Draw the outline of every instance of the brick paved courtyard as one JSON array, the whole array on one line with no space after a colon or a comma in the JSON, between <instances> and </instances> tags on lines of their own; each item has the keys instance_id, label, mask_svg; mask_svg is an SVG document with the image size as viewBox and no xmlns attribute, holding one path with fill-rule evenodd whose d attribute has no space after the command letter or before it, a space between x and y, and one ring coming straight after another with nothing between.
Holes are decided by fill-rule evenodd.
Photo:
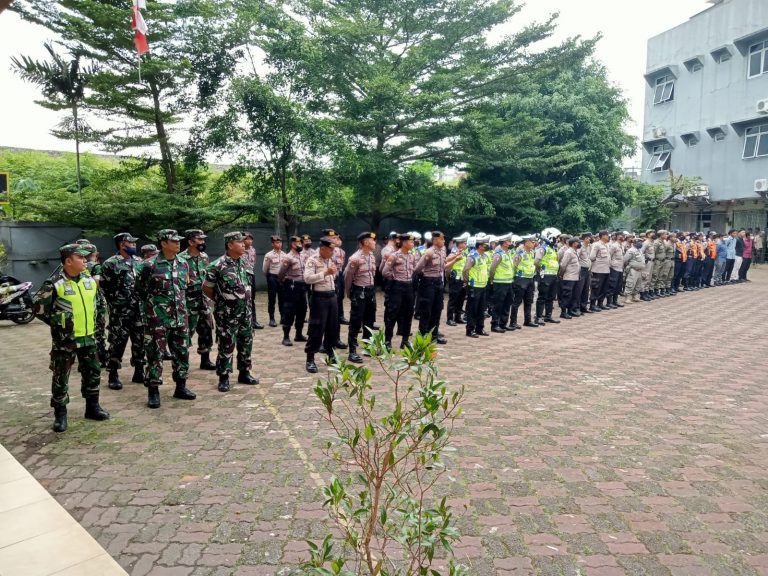
<instances>
[{"instance_id":1,"label":"brick paved courtyard","mask_svg":"<svg viewBox=\"0 0 768 576\"><path fill-rule=\"evenodd\" d=\"M464 536L455 553L475 575L768 575L768 362L765 358L768 269L753 271L753 283L696 292L552 326L474 340L465 338L461 327L443 329L451 342L439 352L442 376L467 388L463 419L455 432L458 451L440 488L454 504ZM189 384L199 394L196 402L173 401L171 386L165 385L161 410L148 411L144 386L128 383L129 369L122 370L125 389L116 393L103 386L102 403L113 415L107 424L82 420L82 399L73 393L69 432L56 436L50 429L47 327L36 321L26 327L0 323L0 440L83 526L133 575L271 575L304 559L307 538L321 539L327 529L315 479L323 469L319 450L328 431L320 424L300 346L281 347L279 329L256 331L254 359L261 386L236 385L228 395L215 391L216 375L193 370Z\"/></svg>"}]
</instances>

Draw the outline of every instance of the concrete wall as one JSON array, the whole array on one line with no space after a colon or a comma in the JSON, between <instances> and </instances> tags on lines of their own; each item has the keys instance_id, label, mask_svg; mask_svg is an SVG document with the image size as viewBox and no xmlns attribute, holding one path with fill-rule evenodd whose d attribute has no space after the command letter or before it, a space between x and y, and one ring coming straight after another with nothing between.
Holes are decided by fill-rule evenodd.
<instances>
[{"instance_id":1,"label":"concrete wall","mask_svg":"<svg viewBox=\"0 0 768 576\"><path fill-rule=\"evenodd\" d=\"M3 273L16 277L20 280L32 282L38 288L59 264L58 247L85 236L80 229L54 223L0 221L0 240L6 248L8 264ZM344 248L348 255L357 249L356 235L369 229L365 222L358 220L348 220L339 225L321 222L311 223L302 228L312 236L316 247L322 228L333 228L342 235ZM239 229L252 231L260 265L265 252L271 250L270 236L275 232L271 224L248 224ZM418 221L398 219L386 219L381 225L382 235L394 230L402 232L415 230L423 232L430 229L429 225ZM223 234L237 227L210 233L207 242L207 251L211 258L216 258L224 252ZM86 235L88 239L98 247L102 262L116 251L111 236ZM260 271L257 275L257 288L266 289L266 279ZM138 246L150 243L156 243L154 239L141 238ZM463 230L445 230L447 234L460 234ZM287 243L284 237L284 246L287 251Z\"/></svg>"},{"instance_id":2,"label":"concrete wall","mask_svg":"<svg viewBox=\"0 0 768 576\"><path fill-rule=\"evenodd\" d=\"M759 115L756 110L757 101L768 97L768 73L748 80L748 45L768 38L768 0L724 0L686 22L649 40L643 145L643 182L656 183L668 178L668 172L652 173L646 169L650 158L649 152L653 145L667 141L673 146L671 167L675 174L701 177L704 184L709 186L711 199L715 202L736 199L753 199L758 197L754 190L754 180L768 177L768 157L743 160L744 139L742 122L750 120L757 124L768 123L768 115ZM674 101L653 105L655 77L671 72L677 75ZM729 61L717 64L711 53L726 46L733 55ZM701 58L703 69L691 73L683 63L697 56ZM726 138L715 142L706 129L725 126ZM681 135L699 132L699 144L691 148L681 139ZM666 138L653 137L653 128L663 128L666 132Z\"/></svg>"}]
</instances>

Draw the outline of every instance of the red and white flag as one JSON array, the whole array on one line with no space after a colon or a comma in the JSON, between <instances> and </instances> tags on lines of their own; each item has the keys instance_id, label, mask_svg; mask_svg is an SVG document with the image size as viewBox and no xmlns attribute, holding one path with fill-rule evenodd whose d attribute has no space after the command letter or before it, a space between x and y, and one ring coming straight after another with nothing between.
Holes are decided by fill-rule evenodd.
<instances>
[{"instance_id":1,"label":"red and white flag","mask_svg":"<svg viewBox=\"0 0 768 576\"><path fill-rule=\"evenodd\" d=\"M147 35L148 29L140 10L146 8L146 0L133 0L132 13L132 28L135 32L134 40L138 53L140 56L149 51L149 48L146 35Z\"/></svg>"}]
</instances>

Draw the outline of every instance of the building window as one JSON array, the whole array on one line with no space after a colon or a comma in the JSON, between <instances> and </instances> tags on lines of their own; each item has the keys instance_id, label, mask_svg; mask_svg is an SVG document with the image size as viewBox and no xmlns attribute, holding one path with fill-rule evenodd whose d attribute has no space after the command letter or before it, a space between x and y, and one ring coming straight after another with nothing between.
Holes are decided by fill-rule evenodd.
<instances>
[{"instance_id":1,"label":"building window","mask_svg":"<svg viewBox=\"0 0 768 576\"><path fill-rule=\"evenodd\" d=\"M764 124L746 129L745 134L745 143L743 155L743 159L747 159L752 158L768 156L768 124Z\"/></svg>"},{"instance_id":2,"label":"building window","mask_svg":"<svg viewBox=\"0 0 768 576\"><path fill-rule=\"evenodd\" d=\"M715 142L719 142L724 141L726 137L725 133L721 132L717 132L713 137L713 138Z\"/></svg>"},{"instance_id":3,"label":"building window","mask_svg":"<svg viewBox=\"0 0 768 576\"><path fill-rule=\"evenodd\" d=\"M661 172L668 171L670 166L672 147L668 144L653 146L651 158L646 168L652 172Z\"/></svg>"},{"instance_id":4,"label":"building window","mask_svg":"<svg viewBox=\"0 0 768 576\"><path fill-rule=\"evenodd\" d=\"M656 79L655 86L654 105L674 100L674 86L675 80L673 76L669 75L666 75Z\"/></svg>"},{"instance_id":5,"label":"building window","mask_svg":"<svg viewBox=\"0 0 768 576\"><path fill-rule=\"evenodd\" d=\"M687 145L689 148L693 148L697 146L699 142L699 141L696 137L692 137L687 140Z\"/></svg>"},{"instance_id":6,"label":"building window","mask_svg":"<svg viewBox=\"0 0 768 576\"><path fill-rule=\"evenodd\" d=\"M730 60L732 56L731 56L730 52L726 51L724 51L717 55L717 63L722 64Z\"/></svg>"},{"instance_id":7,"label":"building window","mask_svg":"<svg viewBox=\"0 0 768 576\"><path fill-rule=\"evenodd\" d=\"M696 61L692 63L690 68L690 72L693 73L697 72L703 69L703 65L700 61L696 60Z\"/></svg>"},{"instance_id":8,"label":"building window","mask_svg":"<svg viewBox=\"0 0 768 576\"><path fill-rule=\"evenodd\" d=\"M768 73L768 41L764 41L750 46L749 53L749 64L748 77L753 78L765 73Z\"/></svg>"}]
</instances>

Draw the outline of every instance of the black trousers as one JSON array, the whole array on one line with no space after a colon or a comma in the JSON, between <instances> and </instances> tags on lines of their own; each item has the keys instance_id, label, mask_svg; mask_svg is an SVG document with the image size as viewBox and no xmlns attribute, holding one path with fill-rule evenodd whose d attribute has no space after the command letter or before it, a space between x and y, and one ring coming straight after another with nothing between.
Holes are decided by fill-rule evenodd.
<instances>
[{"instance_id":1,"label":"black trousers","mask_svg":"<svg viewBox=\"0 0 768 576\"><path fill-rule=\"evenodd\" d=\"M419 332L425 335L432 331L432 338L436 340L444 303L444 285L442 276L437 278L423 276L419 281L417 305L419 316Z\"/></svg>"},{"instance_id":2,"label":"black trousers","mask_svg":"<svg viewBox=\"0 0 768 576\"><path fill-rule=\"evenodd\" d=\"M270 319L274 318L276 303L280 314L281 322L282 324L283 310L283 295L280 289L280 284L277 275L268 273L266 276L268 292L268 312Z\"/></svg>"},{"instance_id":3,"label":"black trousers","mask_svg":"<svg viewBox=\"0 0 768 576\"><path fill-rule=\"evenodd\" d=\"M304 282L285 280L282 285L283 303L283 330L287 337L291 327L295 325L297 335L302 333L304 325L306 321L307 309L307 286Z\"/></svg>"},{"instance_id":4,"label":"black trousers","mask_svg":"<svg viewBox=\"0 0 768 576\"><path fill-rule=\"evenodd\" d=\"M747 280L747 273L751 265L752 258L743 258L741 265L738 272L738 280Z\"/></svg>"},{"instance_id":5,"label":"black trousers","mask_svg":"<svg viewBox=\"0 0 768 576\"><path fill-rule=\"evenodd\" d=\"M554 302L558 292L559 277L556 275L548 274L541 277L538 283L538 294L536 302L536 314L537 318L545 317L551 317L553 310Z\"/></svg>"},{"instance_id":6,"label":"black trousers","mask_svg":"<svg viewBox=\"0 0 768 576\"><path fill-rule=\"evenodd\" d=\"M412 282L393 281L389 281L387 288L387 297L384 316L385 324L385 341L391 344L395 325L397 323L399 332L402 335L403 343L407 342L410 335L414 310L414 294Z\"/></svg>"},{"instance_id":7,"label":"black trousers","mask_svg":"<svg viewBox=\"0 0 768 576\"><path fill-rule=\"evenodd\" d=\"M343 273L339 272L335 279L335 289L337 297L338 317L340 321L344 317L344 313L343 304L345 287Z\"/></svg>"},{"instance_id":8,"label":"black trousers","mask_svg":"<svg viewBox=\"0 0 768 576\"><path fill-rule=\"evenodd\" d=\"M312 303L308 331L308 340L304 350L309 355L316 354L322 345L330 356L339 338L338 305L337 295L335 291L312 291Z\"/></svg>"},{"instance_id":9,"label":"black trousers","mask_svg":"<svg viewBox=\"0 0 768 576\"><path fill-rule=\"evenodd\" d=\"M609 273L608 286L608 294L609 302L616 303L622 291L623 285L623 272L618 270L611 269Z\"/></svg>"},{"instance_id":10,"label":"black trousers","mask_svg":"<svg viewBox=\"0 0 768 576\"><path fill-rule=\"evenodd\" d=\"M599 273L591 272L590 301L593 306L596 304L601 305L603 304L607 295L609 273Z\"/></svg>"},{"instance_id":11,"label":"black trousers","mask_svg":"<svg viewBox=\"0 0 768 576\"><path fill-rule=\"evenodd\" d=\"M714 260L708 256L704 262L704 270L703 283L707 286L711 285L712 280L714 272L715 260Z\"/></svg>"},{"instance_id":12,"label":"black trousers","mask_svg":"<svg viewBox=\"0 0 768 576\"><path fill-rule=\"evenodd\" d=\"M675 260L674 266L673 289L679 290L681 283L685 277L685 273L687 264L688 263L681 260Z\"/></svg>"},{"instance_id":13,"label":"black trousers","mask_svg":"<svg viewBox=\"0 0 768 576\"><path fill-rule=\"evenodd\" d=\"M577 282L573 298L575 299L574 307L578 305L582 310L587 308L589 304L589 300L591 279L591 273L589 269L581 266L579 279Z\"/></svg>"},{"instance_id":14,"label":"black trousers","mask_svg":"<svg viewBox=\"0 0 768 576\"><path fill-rule=\"evenodd\" d=\"M447 319L456 321L460 320L460 318L466 297L466 289L461 278L457 276L454 272L451 271L449 283L449 295L447 315Z\"/></svg>"},{"instance_id":15,"label":"black trousers","mask_svg":"<svg viewBox=\"0 0 768 576\"><path fill-rule=\"evenodd\" d=\"M576 294L576 288L579 281L575 280L561 280L560 285L561 286L560 293L560 306L562 313L578 309L580 305L578 300L575 298Z\"/></svg>"},{"instance_id":16,"label":"black trousers","mask_svg":"<svg viewBox=\"0 0 768 576\"><path fill-rule=\"evenodd\" d=\"M376 301L375 286L363 287L352 285L350 292L350 322L348 334L348 344L350 353L355 352L358 345L358 336L362 330L365 330L363 337L368 338L373 331L372 328L375 322L376 314Z\"/></svg>"},{"instance_id":17,"label":"black trousers","mask_svg":"<svg viewBox=\"0 0 768 576\"><path fill-rule=\"evenodd\" d=\"M503 327L507 325L514 297L513 294L513 283L503 283L495 282L493 296L494 300L493 309L493 325L496 327Z\"/></svg>"},{"instance_id":18,"label":"black trousers","mask_svg":"<svg viewBox=\"0 0 768 576\"><path fill-rule=\"evenodd\" d=\"M724 271L723 280L726 281L730 281L735 263L735 259L727 259L726 262L725 273Z\"/></svg>"},{"instance_id":19,"label":"black trousers","mask_svg":"<svg viewBox=\"0 0 768 576\"><path fill-rule=\"evenodd\" d=\"M511 318L512 323L517 323L517 313L521 303L524 307L524 322L530 322L535 289L533 278L516 278L513 287L515 296L512 309Z\"/></svg>"},{"instance_id":20,"label":"black trousers","mask_svg":"<svg viewBox=\"0 0 768 576\"><path fill-rule=\"evenodd\" d=\"M466 333L470 334L474 332L478 333L484 331L486 304L486 288L470 287L467 288L467 301L466 312L467 316Z\"/></svg>"}]
</instances>

